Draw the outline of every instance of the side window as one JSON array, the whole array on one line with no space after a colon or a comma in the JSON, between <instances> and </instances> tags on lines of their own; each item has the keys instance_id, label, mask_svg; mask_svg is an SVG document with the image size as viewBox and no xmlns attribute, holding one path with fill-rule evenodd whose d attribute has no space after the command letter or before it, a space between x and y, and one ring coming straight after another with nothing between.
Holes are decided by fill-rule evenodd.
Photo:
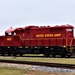
<instances>
[{"instance_id":1,"label":"side window","mask_svg":"<svg viewBox=\"0 0 75 75\"><path fill-rule=\"evenodd\" d=\"M8 32L8 36L11 36L12 35L11 31L9 34Z\"/></svg>"},{"instance_id":2,"label":"side window","mask_svg":"<svg viewBox=\"0 0 75 75\"><path fill-rule=\"evenodd\" d=\"M14 32L14 35L16 35L16 32Z\"/></svg>"}]
</instances>

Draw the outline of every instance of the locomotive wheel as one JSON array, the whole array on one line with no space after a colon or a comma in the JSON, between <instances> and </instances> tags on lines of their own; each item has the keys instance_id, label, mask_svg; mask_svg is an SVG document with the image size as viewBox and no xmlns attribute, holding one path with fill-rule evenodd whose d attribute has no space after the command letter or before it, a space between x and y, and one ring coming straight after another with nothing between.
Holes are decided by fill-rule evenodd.
<instances>
[{"instance_id":1,"label":"locomotive wheel","mask_svg":"<svg viewBox=\"0 0 75 75\"><path fill-rule=\"evenodd\" d=\"M14 53L13 52L13 56L16 56L18 54Z\"/></svg>"},{"instance_id":2,"label":"locomotive wheel","mask_svg":"<svg viewBox=\"0 0 75 75\"><path fill-rule=\"evenodd\" d=\"M69 59L71 56L71 55L67 55Z\"/></svg>"},{"instance_id":3,"label":"locomotive wheel","mask_svg":"<svg viewBox=\"0 0 75 75\"><path fill-rule=\"evenodd\" d=\"M61 55L61 58L65 58L67 56L65 55Z\"/></svg>"},{"instance_id":4,"label":"locomotive wheel","mask_svg":"<svg viewBox=\"0 0 75 75\"><path fill-rule=\"evenodd\" d=\"M49 57L50 55L48 51L46 53L45 51L43 55L46 57Z\"/></svg>"},{"instance_id":5,"label":"locomotive wheel","mask_svg":"<svg viewBox=\"0 0 75 75\"><path fill-rule=\"evenodd\" d=\"M46 57L49 57L49 54L42 54Z\"/></svg>"},{"instance_id":6,"label":"locomotive wheel","mask_svg":"<svg viewBox=\"0 0 75 75\"><path fill-rule=\"evenodd\" d=\"M2 53L1 56L4 56L4 53Z\"/></svg>"},{"instance_id":7,"label":"locomotive wheel","mask_svg":"<svg viewBox=\"0 0 75 75\"><path fill-rule=\"evenodd\" d=\"M63 52L61 55L62 58L65 58L66 56L66 52Z\"/></svg>"},{"instance_id":8,"label":"locomotive wheel","mask_svg":"<svg viewBox=\"0 0 75 75\"><path fill-rule=\"evenodd\" d=\"M66 56L66 50L64 49L63 48L60 56L63 58L67 57Z\"/></svg>"},{"instance_id":9,"label":"locomotive wheel","mask_svg":"<svg viewBox=\"0 0 75 75\"><path fill-rule=\"evenodd\" d=\"M56 55L54 54L51 56L55 58Z\"/></svg>"},{"instance_id":10,"label":"locomotive wheel","mask_svg":"<svg viewBox=\"0 0 75 75\"><path fill-rule=\"evenodd\" d=\"M55 52L53 52L52 57L54 57L55 59L56 54L55 56Z\"/></svg>"},{"instance_id":11,"label":"locomotive wheel","mask_svg":"<svg viewBox=\"0 0 75 75\"><path fill-rule=\"evenodd\" d=\"M24 55L22 54L18 54L22 57Z\"/></svg>"},{"instance_id":12,"label":"locomotive wheel","mask_svg":"<svg viewBox=\"0 0 75 75\"><path fill-rule=\"evenodd\" d=\"M49 57L49 53L48 55L45 55L45 57Z\"/></svg>"},{"instance_id":13,"label":"locomotive wheel","mask_svg":"<svg viewBox=\"0 0 75 75\"><path fill-rule=\"evenodd\" d=\"M8 56L11 56L11 53L8 53Z\"/></svg>"}]
</instances>

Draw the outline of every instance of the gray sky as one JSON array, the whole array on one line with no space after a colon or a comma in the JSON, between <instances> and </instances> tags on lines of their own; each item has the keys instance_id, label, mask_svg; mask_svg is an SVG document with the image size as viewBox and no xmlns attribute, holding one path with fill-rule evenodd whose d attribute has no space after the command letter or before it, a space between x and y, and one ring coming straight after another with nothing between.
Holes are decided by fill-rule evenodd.
<instances>
[{"instance_id":1,"label":"gray sky","mask_svg":"<svg viewBox=\"0 0 75 75\"><path fill-rule=\"evenodd\" d=\"M75 24L75 0L0 0L0 34L3 34L5 30L11 27L11 26L14 27L19 27L17 26L21 27L25 27L27 25L47 25L45 26L50 25L52 25L61 24L59 25L64 24L70 24L74 26Z\"/></svg>"}]
</instances>

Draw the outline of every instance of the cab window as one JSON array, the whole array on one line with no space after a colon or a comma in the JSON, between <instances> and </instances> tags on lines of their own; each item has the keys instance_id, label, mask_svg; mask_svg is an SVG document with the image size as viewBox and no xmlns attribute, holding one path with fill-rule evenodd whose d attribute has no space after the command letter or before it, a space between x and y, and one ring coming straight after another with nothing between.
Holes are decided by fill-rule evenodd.
<instances>
[{"instance_id":1,"label":"cab window","mask_svg":"<svg viewBox=\"0 0 75 75\"><path fill-rule=\"evenodd\" d=\"M12 35L12 34L11 32L6 35L10 36Z\"/></svg>"}]
</instances>

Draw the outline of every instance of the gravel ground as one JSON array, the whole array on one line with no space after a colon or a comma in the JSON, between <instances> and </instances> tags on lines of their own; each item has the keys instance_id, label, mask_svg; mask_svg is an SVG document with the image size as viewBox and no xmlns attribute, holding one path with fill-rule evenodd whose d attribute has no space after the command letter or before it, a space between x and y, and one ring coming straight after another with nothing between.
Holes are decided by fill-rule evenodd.
<instances>
[{"instance_id":1,"label":"gravel ground","mask_svg":"<svg viewBox=\"0 0 75 75\"><path fill-rule=\"evenodd\" d=\"M5 63L0 63L0 67L9 67L10 68L11 67L21 69L34 70L40 71L53 72L57 72L70 73L68 72L72 73L75 73L75 69L67 69L61 68L49 67L36 66L29 65L17 64Z\"/></svg>"}]
</instances>

